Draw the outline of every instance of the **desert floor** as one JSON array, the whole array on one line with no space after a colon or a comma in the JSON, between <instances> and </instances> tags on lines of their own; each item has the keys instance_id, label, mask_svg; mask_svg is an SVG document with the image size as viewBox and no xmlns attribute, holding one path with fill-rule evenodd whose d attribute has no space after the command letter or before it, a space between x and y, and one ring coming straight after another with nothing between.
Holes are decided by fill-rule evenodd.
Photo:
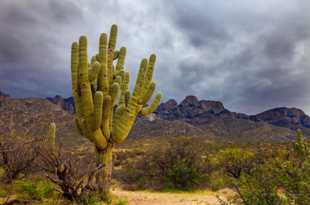
<instances>
[{"instance_id":1,"label":"desert floor","mask_svg":"<svg viewBox=\"0 0 310 205\"><path fill-rule=\"evenodd\" d=\"M232 191L228 189L223 189L217 192L207 191L200 191L192 193L181 192L179 193L168 192L160 193L156 192L140 191L127 191L116 189L112 191L116 195L127 200L130 205L220 205L219 200L218 202L217 196L224 200L229 197L233 195Z\"/></svg>"}]
</instances>

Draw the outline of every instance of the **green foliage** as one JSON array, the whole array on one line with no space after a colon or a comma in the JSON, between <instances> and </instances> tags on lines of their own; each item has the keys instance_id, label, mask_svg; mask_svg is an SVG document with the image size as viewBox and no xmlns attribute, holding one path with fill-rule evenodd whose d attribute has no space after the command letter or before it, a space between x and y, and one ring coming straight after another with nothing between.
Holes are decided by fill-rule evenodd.
<instances>
[{"instance_id":1,"label":"green foliage","mask_svg":"<svg viewBox=\"0 0 310 205\"><path fill-rule=\"evenodd\" d=\"M4 197L7 196L8 193L7 190L3 189L5 188L0 187L0 197Z\"/></svg>"},{"instance_id":2,"label":"green foliage","mask_svg":"<svg viewBox=\"0 0 310 205\"><path fill-rule=\"evenodd\" d=\"M211 172L208 177L208 181L207 183L208 187L212 189L214 191L216 191L227 187L227 185L231 184L231 179L224 174L223 173L223 172L219 170L214 170L216 171Z\"/></svg>"},{"instance_id":3,"label":"green foliage","mask_svg":"<svg viewBox=\"0 0 310 205\"><path fill-rule=\"evenodd\" d=\"M218 153L215 158L218 164L218 166L222 168L228 176L239 179L242 173L243 172L248 173L253 168L254 164L254 159L255 155L252 151L248 151L240 148L226 148Z\"/></svg>"},{"instance_id":4,"label":"green foliage","mask_svg":"<svg viewBox=\"0 0 310 205\"><path fill-rule=\"evenodd\" d=\"M23 197L30 199L37 200L43 200L44 198L48 198L53 196L55 194L54 189L55 188L52 184L42 180L37 181L25 180L19 180L15 182L14 181L14 186L15 186L19 193L21 193Z\"/></svg>"},{"instance_id":5,"label":"green foliage","mask_svg":"<svg viewBox=\"0 0 310 205\"><path fill-rule=\"evenodd\" d=\"M140 157L135 163L128 164L123 170L121 178L124 183L131 184L136 184L138 188L165 189L167 188L188 190L198 187L204 182L209 171L206 155L204 153L204 148L202 144L194 139L190 138L177 138L169 140L168 146L158 147L147 151L144 157Z\"/></svg>"},{"instance_id":6,"label":"green foliage","mask_svg":"<svg viewBox=\"0 0 310 205\"><path fill-rule=\"evenodd\" d=\"M110 200L102 200L102 199L98 194L92 193L88 193L90 194L84 194L79 197L74 200L77 204L82 205L100 205L104 202L103 201L111 203L110 202Z\"/></svg>"},{"instance_id":7,"label":"green foliage","mask_svg":"<svg viewBox=\"0 0 310 205\"><path fill-rule=\"evenodd\" d=\"M194 186L199 184L199 182L202 178L202 173L198 170L199 168L190 165L185 159L182 159L177 161L167 170L166 177L166 181L167 185L173 188L180 189L192 189Z\"/></svg>"},{"instance_id":8,"label":"green foliage","mask_svg":"<svg viewBox=\"0 0 310 205\"><path fill-rule=\"evenodd\" d=\"M240 179L236 182L235 187L239 196L239 203L247 205L306 205L310 204L310 162L309 147L308 143L299 130L298 132L296 141L287 146L286 151L286 155L280 155L270 158L263 163L255 166L250 172L241 174Z\"/></svg>"},{"instance_id":9,"label":"green foliage","mask_svg":"<svg viewBox=\"0 0 310 205\"><path fill-rule=\"evenodd\" d=\"M128 205L128 201L124 200L125 199L121 199L114 204L116 205Z\"/></svg>"}]
</instances>

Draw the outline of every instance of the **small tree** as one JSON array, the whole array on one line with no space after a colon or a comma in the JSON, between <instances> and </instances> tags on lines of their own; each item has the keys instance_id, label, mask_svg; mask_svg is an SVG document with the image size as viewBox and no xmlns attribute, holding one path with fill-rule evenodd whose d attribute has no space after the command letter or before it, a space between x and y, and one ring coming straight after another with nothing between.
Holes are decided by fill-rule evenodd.
<instances>
[{"instance_id":1,"label":"small tree","mask_svg":"<svg viewBox=\"0 0 310 205\"><path fill-rule=\"evenodd\" d=\"M241 177L242 172L244 172L249 173L252 168L253 168L254 164L254 158L255 156L253 152L245 150L243 150L239 148L227 148L227 149L220 151L217 156L219 164L229 176L237 179Z\"/></svg>"},{"instance_id":2,"label":"small tree","mask_svg":"<svg viewBox=\"0 0 310 205\"><path fill-rule=\"evenodd\" d=\"M32 140L27 142L22 139L13 139L9 138L0 142L0 166L4 168L4 174L2 180L6 183L11 183L15 179L22 176L28 174L30 170L34 167L33 164L38 155L36 146L36 142Z\"/></svg>"},{"instance_id":3,"label":"small tree","mask_svg":"<svg viewBox=\"0 0 310 205\"><path fill-rule=\"evenodd\" d=\"M45 146L40 152L40 160L41 158L40 166L42 170L46 172L46 177L52 182L56 184L61 189L59 190L66 199L73 201L77 200L82 197L98 190L98 185L95 177L98 172L102 169L102 166L96 166L96 162L91 162L87 159L80 159L74 155L68 152L64 152L61 148L53 149L48 149L47 150Z\"/></svg>"}]
</instances>

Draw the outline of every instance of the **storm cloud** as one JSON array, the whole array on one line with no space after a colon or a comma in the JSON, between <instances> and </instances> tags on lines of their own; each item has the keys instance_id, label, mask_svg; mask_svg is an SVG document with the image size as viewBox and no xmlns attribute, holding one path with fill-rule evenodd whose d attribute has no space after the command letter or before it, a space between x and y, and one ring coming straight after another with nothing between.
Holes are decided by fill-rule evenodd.
<instances>
[{"instance_id":1,"label":"storm cloud","mask_svg":"<svg viewBox=\"0 0 310 205\"><path fill-rule=\"evenodd\" d=\"M300 107L310 114L310 31L309 18L310 8L308 0L272 0L268 1L254 0L250 1L238 0L227 1L223 0L206 0L188 1L184 0L166 1L119 0L115 1L49 0L44 1L34 0L25 1L13 0L1 0L0 8L0 89L16 97L40 96L45 97L60 94L64 96L70 96L70 44L81 35L88 35L90 43L90 52L94 53L97 48L98 38L101 32L107 32L111 24L115 23L119 25L119 46L126 46L128 50L127 66L133 76L136 74L140 59L154 52L158 57L157 68L155 76L159 88L164 94L166 99L175 98L180 101L187 95L196 95L202 99L221 100L229 110L254 113L270 108L279 106Z\"/></svg>"}]
</instances>

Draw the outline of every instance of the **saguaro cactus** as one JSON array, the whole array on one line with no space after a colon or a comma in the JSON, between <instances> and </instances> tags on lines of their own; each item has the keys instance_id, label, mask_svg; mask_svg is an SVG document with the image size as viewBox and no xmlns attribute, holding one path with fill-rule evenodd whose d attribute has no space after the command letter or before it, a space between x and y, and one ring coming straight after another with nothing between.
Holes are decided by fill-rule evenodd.
<instances>
[{"instance_id":1,"label":"saguaro cactus","mask_svg":"<svg viewBox=\"0 0 310 205\"><path fill-rule=\"evenodd\" d=\"M47 139L48 145L52 147L53 148L55 148L56 144L56 125L53 121L52 123L50 123L48 128Z\"/></svg>"},{"instance_id":2,"label":"saguaro cactus","mask_svg":"<svg viewBox=\"0 0 310 205\"><path fill-rule=\"evenodd\" d=\"M148 59L141 60L140 67L133 92L129 92L129 81L130 75L124 68L126 52L126 48L122 47L119 51L115 51L116 45L117 29L117 25L112 25L109 38L106 33L101 34L99 42L99 52L91 58L90 62L88 61L87 40L86 36L81 36L78 42L72 43L71 63L72 85L72 90L76 111L76 122L79 132L88 139L95 145L97 152L98 162L104 165L103 173L98 179L102 185L100 191L108 193L111 179L112 161L112 152L113 146L117 143L122 143L127 137L134 123L136 118L139 114L144 116L153 112L157 107L160 102L161 95L157 94L149 106L147 104L152 97L156 86L152 79L156 57L153 53Z\"/></svg>"}]
</instances>

